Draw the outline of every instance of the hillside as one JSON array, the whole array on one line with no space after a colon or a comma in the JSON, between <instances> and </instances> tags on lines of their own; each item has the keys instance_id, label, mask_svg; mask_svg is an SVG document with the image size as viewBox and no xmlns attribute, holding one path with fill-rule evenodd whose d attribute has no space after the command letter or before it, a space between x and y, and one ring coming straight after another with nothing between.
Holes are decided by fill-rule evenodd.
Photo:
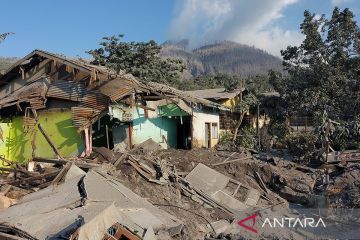
<instances>
[{"instance_id":1,"label":"hillside","mask_svg":"<svg viewBox=\"0 0 360 240\"><path fill-rule=\"evenodd\" d=\"M190 74L195 77L201 75L212 75L218 73L225 73L231 75L252 76L260 74L266 74L271 69L282 70L282 63L280 59L261 50L253 47L228 41L225 41L213 44L203 46L193 50L187 50L187 41L175 42L167 41L162 46L161 55L165 57L180 58L186 63Z\"/></svg>"},{"instance_id":2,"label":"hillside","mask_svg":"<svg viewBox=\"0 0 360 240\"><path fill-rule=\"evenodd\" d=\"M5 70L8 68L19 59L15 57L0 57L0 71Z\"/></svg>"}]
</instances>

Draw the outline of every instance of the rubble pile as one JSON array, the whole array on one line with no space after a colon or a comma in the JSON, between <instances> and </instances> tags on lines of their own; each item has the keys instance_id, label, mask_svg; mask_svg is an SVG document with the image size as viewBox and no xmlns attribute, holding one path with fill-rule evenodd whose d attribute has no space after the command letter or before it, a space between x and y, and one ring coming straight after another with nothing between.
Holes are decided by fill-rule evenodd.
<instances>
[{"instance_id":1,"label":"rubble pile","mask_svg":"<svg viewBox=\"0 0 360 240\"><path fill-rule=\"evenodd\" d=\"M275 213L290 216L298 216L298 212L293 210L292 203L307 206L321 205L321 197L328 196L330 207L341 207L348 208L359 207L359 187L360 165L356 163L340 163L343 165L333 165L329 175L330 181L326 185L324 168L312 168L300 165L288 160L286 154L275 151L266 154L241 150L233 151L209 149L177 150L165 149L149 140L128 151L121 153L102 148L94 148L94 152L89 158L57 159L43 159L35 158L28 165L15 164L5 159L0 159L9 166L1 169L1 187L0 235L9 238L15 236L26 239L124 239L174 239L240 239L244 236L255 238L249 232L238 227L238 216L246 216L257 213L261 221ZM285 230L280 234L289 239L300 239L312 234ZM278 230L265 228L255 237L273 238L279 234Z\"/></svg>"}]
</instances>

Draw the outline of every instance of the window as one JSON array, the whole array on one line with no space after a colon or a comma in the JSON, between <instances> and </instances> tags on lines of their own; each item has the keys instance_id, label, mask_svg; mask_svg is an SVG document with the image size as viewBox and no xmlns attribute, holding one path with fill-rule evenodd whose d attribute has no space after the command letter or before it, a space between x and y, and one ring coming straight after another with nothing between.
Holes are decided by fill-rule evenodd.
<instances>
[{"instance_id":1,"label":"window","mask_svg":"<svg viewBox=\"0 0 360 240\"><path fill-rule=\"evenodd\" d=\"M217 139L218 137L218 124L216 123L211 123L211 138L213 139Z\"/></svg>"}]
</instances>

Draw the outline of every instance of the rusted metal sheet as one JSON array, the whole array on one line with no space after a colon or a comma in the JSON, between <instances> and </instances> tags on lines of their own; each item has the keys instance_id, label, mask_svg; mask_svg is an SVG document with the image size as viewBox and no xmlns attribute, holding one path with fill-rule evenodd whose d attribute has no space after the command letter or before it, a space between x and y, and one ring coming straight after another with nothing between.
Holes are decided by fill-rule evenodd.
<instances>
[{"instance_id":1,"label":"rusted metal sheet","mask_svg":"<svg viewBox=\"0 0 360 240\"><path fill-rule=\"evenodd\" d=\"M92 108L82 107L73 107L71 108L72 114L73 125L78 128L91 124L92 119L96 118L101 112L101 111Z\"/></svg>"},{"instance_id":2,"label":"rusted metal sheet","mask_svg":"<svg viewBox=\"0 0 360 240\"><path fill-rule=\"evenodd\" d=\"M107 96L103 95L100 93L92 91L91 92L89 91L81 100L79 107L91 108L95 110L103 111L104 110L108 108L109 103L109 99Z\"/></svg>"},{"instance_id":3,"label":"rusted metal sheet","mask_svg":"<svg viewBox=\"0 0 360 240\"><path fill-rule=\"evenodd\" d=\"M28 102L35 109L40 109L45 107L46 100L45 96L48 88L48 84L46 79L43 79L25 86L17 90L6 97L0 100L0 108L2 108L14 105L20 105L20 103L24 102Z\"/></svg>"},{"instance_id":4,"label":"rusted metal sheet","mask_svg":"<svg viewBox=\"0 0 360 240\"><path fill-rule=\"evenodd\" d=\"M129 79L124 76L123 78L120 78L112 80L100 87L99 90L101 93L107 96L113 101L119 100L120 99L135 92L135 88L138 86L137 82L130 78Z\"/></svg>"},{"instance_id":5,"label":"rusted metal sheet","mask_svg":"<svg viewBox=\"0 0 360 240\"><path fill-rule=\"evenodd\" d=\"M46 95L48 97L63 99L74 101L81 101L84 96L87 92L87 91L84 85L80 83L71 81L59 80L55 80L49 87L48 91Z\"/></svg>"}]
</instances>

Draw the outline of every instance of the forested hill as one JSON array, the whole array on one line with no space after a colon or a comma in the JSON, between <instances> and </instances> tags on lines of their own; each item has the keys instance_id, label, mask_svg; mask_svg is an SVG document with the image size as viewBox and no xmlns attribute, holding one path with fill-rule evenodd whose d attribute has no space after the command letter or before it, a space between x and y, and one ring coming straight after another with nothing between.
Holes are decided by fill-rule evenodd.
<instances>
[{"instance_id":1,"label":"forested hill","mask_svg":"<svg viewBox=\"0 0 360 240\"><path fill-rule=\"evenodd\" d=\"M165 57L181 58L187 65L188 71L195 77L201 75L211 75L219 73L223 73L231 75L250 76L261 74L266 74L271 69L282 71L282 64L281 59L265 52L265 51L245 45L227 41L206 45L193 50L187 50L187 40L183 41L177 42L166 41L162 46L161 55Z\"/></svg>"},{"instance_id":2,"label":"forested hill","mask_svg":"<svg viewBox=\"0 0 360 240\"><path fill-rule=\"evenodd\" d=\"M185 74L189 77L196 77L202 75L214 75L218 73L224 73L230 75L239 75L244 77L265 74L271 69L282 70L282 64L281 59L265 52L265 51L245 45L227 41L206 45L193 50L187 50L188 42L186 40L178 42L174 42L168 41L162 44L161 56L166 57L181 58L187 64L188 74ZM7 57L0 57L0 70L6 69L19 58Z\"/></svg>"},{"instance_id":3,"label":"forested hill","mask_svg":"<svg viewBox=\"0 0 360 240\"><path fill-rule=\"evenodd\" d=\"M5 70L8 68L19 59L15 57L0 57L0 71Z\"/></svg>"}]
</instances>

